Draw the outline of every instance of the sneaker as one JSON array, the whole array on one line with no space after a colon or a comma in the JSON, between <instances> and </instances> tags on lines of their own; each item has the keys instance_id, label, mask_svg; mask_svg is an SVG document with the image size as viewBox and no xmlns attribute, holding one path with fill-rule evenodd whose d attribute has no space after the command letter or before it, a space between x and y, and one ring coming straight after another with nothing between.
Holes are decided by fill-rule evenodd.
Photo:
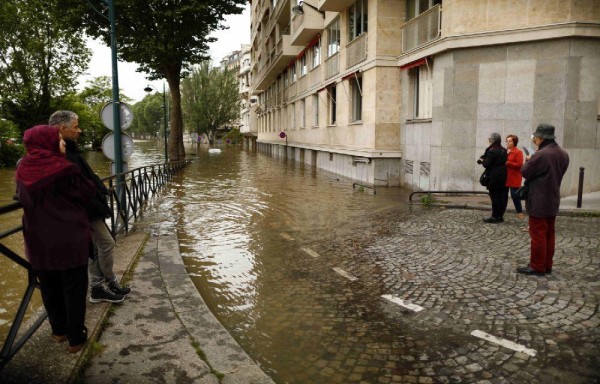
<instances>
[{"instance_id":1,"label":"sneaker","mask_svg":"<svg viewBox=\"0 0 600 384\"><path fill-rule=\"evenodd\" d=\"M96 287L92 287L91 293L89 301L92 303L108 302L113 303L122 302L124 299L124 295L114 293L102 285Z\"/></svg>"},{"instance_id":2,"label":"sneaker","mask_svg":"<svg viewBox=\"0 0 600 384\"><path fill-rule=\"evenodd\" d=\"M116 294L126 296L130 294L131 290L129 287L120 285L115 279L113 282L109 282L107 285L109 290Z\"/></svg>"}]
</instances>

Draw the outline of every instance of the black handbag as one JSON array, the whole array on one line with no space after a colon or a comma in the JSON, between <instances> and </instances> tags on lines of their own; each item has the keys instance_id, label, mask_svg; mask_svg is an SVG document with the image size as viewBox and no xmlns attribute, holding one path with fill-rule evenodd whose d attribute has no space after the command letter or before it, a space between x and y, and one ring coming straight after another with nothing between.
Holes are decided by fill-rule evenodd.
<instances>
[{"instance_id":1,"label":"black handbag","mask_svg":"<svg viewBox=\"0 0 600 384\"><path fill-rule=\"evenodd\" d=\"M487 186L489 185L490 177L486 170L481 175L479 180L481 185L483 186Z\"/></svg>"},{"instance_id":2,"label":"black handbag","mask_svg":"<svg viewBox=\"0 0 600 384\"><path fill-rule=\"evenodd\" d=\"M517 188L516 194L519 198L521 200L526 200L528 196L529 188L527 181L526 181L523 186L521 186L518 190Z\"/></svg>"}]
</instances>

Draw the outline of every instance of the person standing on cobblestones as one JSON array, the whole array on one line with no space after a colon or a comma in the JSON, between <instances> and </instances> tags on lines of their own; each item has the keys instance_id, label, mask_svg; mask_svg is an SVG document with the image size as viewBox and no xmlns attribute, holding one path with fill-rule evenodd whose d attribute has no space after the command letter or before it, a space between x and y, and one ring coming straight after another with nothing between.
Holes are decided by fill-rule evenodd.
<instances>
[{"instance_id":1,"label":"person standing on cobblestones","mask_svg":"<svg viewBox=\"0 0 600 384\"><path fill-rule=\"evenodd\" d=\"M524 159L522 151L517 147L519 139L516 135L508 135L506 139L507 151L507 160L506 164L507 170L507 178L506 185L510 191L510 195L514 205L517 215L520 219L524 218L524 214L522 212L522 206L520 198L515 192L521 187L522 181L521 167L523 166Z\"/></svg>"},{"instance_id":2,"label":"person standing on cobblestones","mask_svg":"<svg viewBox=\"0 0 600 384\"><path fill-rule=\"evenodd\" d=\"M530 262L528 266L517 268L518 273L530 275L539 275L550 274L552 270L555 247L555 220L560 206L560 187L562 179L569 165L569 157L566 151L559 147L555 140L555 127L549 124L543 123L537 126L532 139L538 150L531 156L526 156L526 162L522 169L522 174L528 182L529 190L527 201L527 208L529 216L529 230L531 242Z\"/></svg>"},{"instance_id":3,"label":"person standing on cobblestones","mask_svg":"<svg viewBox=\"0 0 600 384\"><path fill-rule=\"evenodd\" d=\"M491 217L482 220L487 223L500 223L504 221L503 217L506 209L508 198L508 188L506 187L507 171L506 165L507 155L506 149L501 146L501 136L497 133L491 133L489 140L489 144L484 153L477 162L483 166L489 177L489 182L487 186L491 200L492 206L492 213Z\"/></svg>"},{"instance_id":4,"label":"person standing on cobblestones","mask_svg":"<svg viewBox=\"0 0 600 384\"><path fill-rule=\"evenodd\" d=\"M115 242L104 220L110 216L110 208L107 202L108 191L104 184L94 172L86 161L77 151L77 141L81 132L78 115L71 111L57 111L49 118L49 124L58 127L61 134L66 143L66 158L80 168L83 175L96 186L96 195L85 208L90 222L92 239L98 255L88 263L88 271L91 290L90 303L109 302L115 303L123 301L125 296L131 292L130 288L119 284L113 270Z\"/></svg>"}]
</instances>

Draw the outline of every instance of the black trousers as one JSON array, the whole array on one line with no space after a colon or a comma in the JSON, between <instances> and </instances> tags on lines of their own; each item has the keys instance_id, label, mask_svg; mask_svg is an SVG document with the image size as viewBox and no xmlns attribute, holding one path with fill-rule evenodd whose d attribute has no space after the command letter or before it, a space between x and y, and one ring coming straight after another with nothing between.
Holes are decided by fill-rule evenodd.
<instances>
[{"instance_id":1,"label":"black trousers","mask_svg":"<svg viewBox=\"0 0 600 384\"><path fill-rule=\"evenodd\" d=\"M492 207L492 217L497 218L503 218L505 212L507 207L508 199L508 187L503 187L499 188L489 189L489 194L491 199Z\"/></svg>"},{"instance_id":2,"label":"black trousers","mask_svg":"<svg viewBox=\"0 0 600 384\"><path fill-rule=\"evenodd\" d=\"M65 270L35 271L39 280L41 293L44 306L48 314L49 321L53 334L62 336L66 335L70 345L73 346L83 344L87 339L85 324L86 301L87 297L88 283L87 265Z\"/></svg>"}]
</instances>

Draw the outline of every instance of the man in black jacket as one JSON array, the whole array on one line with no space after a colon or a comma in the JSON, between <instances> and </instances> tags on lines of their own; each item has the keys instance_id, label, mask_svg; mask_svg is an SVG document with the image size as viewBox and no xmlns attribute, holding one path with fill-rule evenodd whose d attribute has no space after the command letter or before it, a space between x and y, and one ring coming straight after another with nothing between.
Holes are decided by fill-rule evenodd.
<instances>
[{"instance_id":1,"label":"man in black jacket","mask_svg":"<svg viewBox=\"0 0 600 384\"><path fill-rule=\"evenodd\" d=\"M104 220L110 216L110 208L107 202L108 191L101 179L95 174L87 162L77 151L77 141L81 132L78 116L73 111L57 111L49 118L49 125L57 126L62 137L66 143L66 156L68 160L76 164L86 178L93 182L96 187L96 195L87 203L86 210L91 228L91 236L98 255L88 263L88 273L90 281L91 293L89 301L93 303L106 302L120 302L131 292L130 288L119 284L113 269L115 242Z\"/></svg>"}]
</instances>

